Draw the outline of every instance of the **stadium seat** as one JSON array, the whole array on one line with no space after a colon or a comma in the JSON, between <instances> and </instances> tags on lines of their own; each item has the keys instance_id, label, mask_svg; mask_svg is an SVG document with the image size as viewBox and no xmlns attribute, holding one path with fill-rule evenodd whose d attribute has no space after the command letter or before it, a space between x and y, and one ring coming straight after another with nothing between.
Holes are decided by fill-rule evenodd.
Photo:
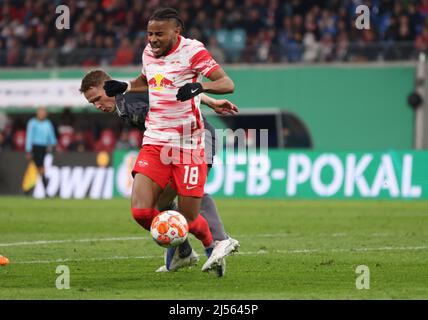
<instances>
[{"instance_id":1,"label":"stadium seat","mask_svg":"<svg viewBox=\"0 0 428 320\"><path fill-rule=\"evenodd\" d=\"M105 129L101 131L100 137L98 140L95 145L95 151L100 152L100 151L113 152L116 142L116 137L112 129Z\"/></svg>"},{"instance_id":2,"label":"stadium seat","mask_svg":"<svg viewBox=\"0 0 428 320\"><path fill-rule=\"evenodd\" d=\"M73 140L74 130L64 130L64 132L62 132L59 134L58 141L58 149L61 151L66 151L70 148L69 147Z\"/></svg>"},{"instance_id":3,"label":"stadium seat","mask_svg":"<svg viewBox=\"0 0 428 320\"><path fill-rule=\"evenodd\" d=\"M229 34L230 42L228 46L230 50L228 53L232 62L237 62L240 60L242 51L244 50L246 43L246 33L244 29L237 28L237 29L232 30Z\"/></svg>"},{"instance_id":4,"label":"stadium seat","mask_svg":"<svg viewBox=\"0 0 428 320\"><path fill-rule=\"evenodd\" d=\"M237 50L243 50L245 46L246 42L246 33L244 29L238 28L237 29L233 29L230 33L231 45Z\"/></svg>"},{"instance_id":5,"label":"stadium seat","mask_svg":"<svg viewBox=\"0 0 428 320\"><path fill-rule=\"evenodd\" d=\"M129 131L128 138L129 142L132 147L137 147L141 146L142 140L142 135L140 131L136 129L131 129L133 130Z\"/></svg>"},{"instance_id":6,"label":"stadium seat","mask_svg":"<svg viewBox=\"0 0 428 320\"><path fill-rule=\"evenodd\" d=\"M216 34L217 40L218 42L221 47L223 47L227 46L228 38L228 31L224 29L219 29L221 30L217 30L215 36Z\"/></svg>"},{"instance_id":7,"label":"stadium seat","mask_svg":"<svg viewBox=\"0 0 428 320\"><path fill-rule=\"evenodd\" d=\"M116 53L115 57L111 64L113 65L111 66L124 66L132 64L132 63L134 59L134 50L131 45L129 40L126 39L122 41L122 42Z\"/></svg>"},{"instance_id":8,"label":"stadium seat","mask_svg":"<svg viewBox=\"0 0 428 320\"><path fill-rule=\"evenodd\" d=\"M245 29L237 28L229 31L224 29L219 29L216 33L216 37L218 42L221 47L225 49L228 61L232 62L236 62L240 59L242 51L244 50L246 43L246 34Z\"/></svg>"},{"instance_id":9,"label":"stadium seat","mask_svg":"<svg viewBox=\"0 0 428 320\"><path fill-rule=\"evenodd\" d=\"M14 150L17 151L25 151L25 145L26 135L26 131L24 130L17 130L13 135L12 141Z\"/></svg>"}]
</instances>

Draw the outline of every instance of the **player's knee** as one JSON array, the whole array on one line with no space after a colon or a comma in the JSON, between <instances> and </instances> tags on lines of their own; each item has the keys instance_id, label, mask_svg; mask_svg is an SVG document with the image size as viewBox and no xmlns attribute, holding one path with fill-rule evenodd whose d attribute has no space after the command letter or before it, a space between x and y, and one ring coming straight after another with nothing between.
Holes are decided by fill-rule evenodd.
<instances>
[{"instance_id":1,"label":"player's knee","mask_svg":"<svg viewBox=\"0 0 428 320\"><path fill-rule=\"evenodd\" d=\"M191 207L182 205L181 207L179 202L178 208L178 211L184 215L186 219L186 220L190 222L196 220L199 214L200 208L200 207L197 208L193 206Z\"/></svg>"},{"instance_id":2,"label":"player's knee","mask_svg":"<svg viewBox=\"0 0 428 320\"><path fill-rule=\"evenodd\" d=\"M183 212L184 217L185 216L187 221L190 222L194 221L198 217L199 213L188 213L184 214Z\"/></svg>"},{"instance_id":3,"label":"player's knee","mask_svg":"<svg viewBox=\"0 0 428 320\"><path fill-rule=\"evenodd\" d=\"M174 201L169 201L171 202L159 202L156 204L156 208L157 208L159 212L161 212L169 210L175 210L177 209L176 205Z\"/></svg>"},{"instance_id":4,"label":"player's knee","mask_svg":"<svg viewBox=\"0 0 428 320\"><path fill-rule=\"evenodd\" d=\"M156 215L157 211L156 209L152 208L138 208L132 207L131 210L133 218L144 228L147 230L150 230L150 228L152 221Z\"/></svg>"},{"instance_id":5,"label":"player's knee","mask_svg":"<svg viewBox=\"0 0 428 320\"><path fill-rule=\"evenodd\" d=\"M154 207L151 202L153 201L148 201L143 197L136 195L133 190L133 194L131 196L131 204L132 208L150 208Z\"/></svg>"}]
</instances>

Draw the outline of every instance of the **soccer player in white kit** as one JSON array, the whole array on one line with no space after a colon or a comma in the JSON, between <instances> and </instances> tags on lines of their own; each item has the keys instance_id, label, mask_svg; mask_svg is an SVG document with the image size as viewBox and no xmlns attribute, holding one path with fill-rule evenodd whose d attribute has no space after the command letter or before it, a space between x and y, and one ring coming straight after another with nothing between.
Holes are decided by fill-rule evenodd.
<instances>
[{"instance_id":1,"label":"soccer player in white kit","mask_svg":"<svg viewBox=\"0 0 428 320\"><path fill-rule=\"evenodd\" d=\"M143 146L135 163L133 171L134 178L131 203L133 217L143 227L148 230L154 217L159 213L155 207L159 195L169 182L178 191L178 209L186 218L189 224L189 231L203 243L208 259L201 269L207 271L216 268L225 256L238 249L239 243L231 238L218 242L214 242L207 222L199 212L207 175L207 166L204 155L204 128L200 107L200 94L204 92L218 94L232 93L234 89L234 83L212 57L200 41L183 38L180 34L185 26L174 8L157 9L149 20L147 32L149 43L142 54L143 65L141 75L130 82L121 82L114 80L106 81L104 87L107 95L112 96L126 92L139 92L148 90L150 107L145 124L146 129L143 139ZM174 248L167 253L166 261L175 254ZM201 82L204 75L211 82Z\"/></svg>"}]
</instances>

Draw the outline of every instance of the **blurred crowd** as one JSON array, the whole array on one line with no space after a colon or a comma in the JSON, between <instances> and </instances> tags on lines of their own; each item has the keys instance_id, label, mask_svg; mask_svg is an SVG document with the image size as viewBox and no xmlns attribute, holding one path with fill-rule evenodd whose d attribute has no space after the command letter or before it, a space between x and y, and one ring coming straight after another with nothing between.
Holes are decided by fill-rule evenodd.
<instances>
[{"instance_id":1,"label":"blurred crowd","mask_svg":"<svg viewBox=\"0 0 428 320\"><path fill-rule=\"evenodd\" d=\"M77 152L97 152L104 151L109 152L120 149L138 149L141 145L142 139L142 135L139 130L124 126L117 122L118 126L106 126L102 118L98 123L92 120L90 125L86 124L81 120L76 119L70 108L64 108L61 114L50 115L54 127L57 143L54 149L57 152L66 152L70 151ZM15 151L24 152L28 119L24 119L19 117L12 118L4 113L0 112L0 151ZM103 116L98 113L97 117Z\"/></svg>"},{"instance_id":2,"label":"blurred crowd","mask_svg":"<svg viewBox=\"0 0 428 320\"><path fill-rule=\"evenodd\" d=\"M145 27L150 16L156 8L170 6L179 10L186 27L184 36L203 41L219 63L251 63L402 60L414 58L418 52L428 50L428 0L374 0L370 1L354 0L189 0L100 0L94 1L54 0L0 0L0 66L17 67L90 66L124 66L140 64L142 51L146 43ZM370 7L370 30L358 30L355 26L355 9L360 3ZM55 12L58 5L67 5L70 13L70 29L56 29L56 20L60 14Z\"/></svg>"},{"instance_id":3,"label":"blurred crowd","mask_svg":"<svg viewBox=\"0 0 428 320\"><path fill-rule=\"evenodd\" d=\"M139 150L142 142L142 132L118 120L115 115L95 112L85 113L73 111L70 107L67 107L48 114L47 118L52 124L56 142L54 152L96 152L105 151L110 153L116 150ZM223 124L215 129L228 128L232 130L220 131L225 137L223 146L217 136L217 147L242 147L243 140L238 141L237 135L245 135L245 147L251 148L258 147L262 140L260 136L263 129L269 129L263 134L268 134L268 145L272 148L312 148L312 141L310 133L302 120L292 113L282 111L281 116L282 128L277 128L277 114L256 115L228 117L222 119ZM31 118L35 117L34 113L30 114L8 114L0 111L0 151L11 151L24 152ZM277 139L282 135L282 143Z\"/></svg>"}]
</instances>

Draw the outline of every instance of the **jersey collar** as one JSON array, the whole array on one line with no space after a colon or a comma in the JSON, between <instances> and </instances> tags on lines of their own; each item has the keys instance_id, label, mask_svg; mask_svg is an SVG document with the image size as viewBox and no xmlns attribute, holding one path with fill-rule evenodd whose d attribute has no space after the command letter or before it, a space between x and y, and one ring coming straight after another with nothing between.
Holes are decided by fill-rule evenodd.
<instances>
[{"instance_id":1,"label":"jersey collar","mask_svg":"<svg viewBox=\"0 0 428 320\"><path fill-rule=\"evenodd\" d=\"M181 35L179 35L177 41L175 45L165 56L167 56L171 54L176 51L180 44L181 40Z\"/></svg>"}]
</instances>

